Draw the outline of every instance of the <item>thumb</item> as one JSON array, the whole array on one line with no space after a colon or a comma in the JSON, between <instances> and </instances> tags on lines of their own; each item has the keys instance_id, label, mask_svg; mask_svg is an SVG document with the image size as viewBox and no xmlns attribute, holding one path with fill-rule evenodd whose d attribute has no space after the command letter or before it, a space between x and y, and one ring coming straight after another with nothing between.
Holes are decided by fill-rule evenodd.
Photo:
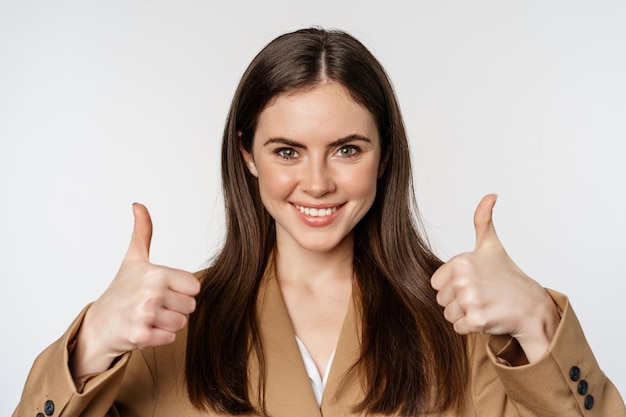
<instances>
[{"instance_id":1,"label":"thumb","mask_svg":"<svg viewBox=\"0 0 626 417\"><path fill-rule=\"evenodd\" d=\"M128 250L125 259L138 260L148 262L149 260L149 253L152 234L152 223L149 212L144 205L137 203L133 203L134 225L133 232Z\"/></svg>"},{"instance_id":2,"label":"thumb","mask_svg":"<svg viewBox=\"0 0 626 417\"><path fill-rule=\"evenodd\" d=\"M476 244L475 249L491 246L494 244L500 245L493 223L492 216L493 208L497 200L497 194L488 194L482 198L476 209L474 216L474 223L476 235Z\"/></svg>"}]
</instances>

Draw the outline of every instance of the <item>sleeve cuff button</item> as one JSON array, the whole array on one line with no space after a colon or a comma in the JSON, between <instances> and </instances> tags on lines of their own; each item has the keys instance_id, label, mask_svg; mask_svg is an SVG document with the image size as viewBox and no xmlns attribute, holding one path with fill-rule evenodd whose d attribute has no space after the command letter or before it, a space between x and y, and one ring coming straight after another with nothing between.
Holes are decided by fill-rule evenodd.
<instances>
[{"instance_id":1,"label":"sleeve cuff button","mask_svg":"<svg viewBox=\"0 0 626 417\"><path fill-rule=\"evenodd\" d=\"M594 404L594 397L591 395L587 395L585 398L584 404L586 409L589 410L590 410L593 408Z\"/></svg>"},{"instance_id":2,"label":"sleeve cuff button","mask_svg":"<svg viewBox=\"0 0 626 417\"><path fill-rule=\"evenodd\" d=\"M44 411L47 416L52 416L54 412L54 405L53 401L49 400L47 400L44 405Z\"/></svg>"},{"instance_id":3,"label":"sleeve cuff button","mask_svg":"<svg viewBox=\"0 0 626 417\"><path fill-rule=\"evenodd\" d=\"M588 388L588 384L585 380L581 380L578 385L578 392L580 395L584 395L587 394Z\"/></svg>"},{"instance_id":4,"label":"sleeve cuff button","mask_svg":"<svg viewBox=\"0 0 626 417\"><path fill-rule=\"evenodd\" d=\"M570 370L570 377L572 381L577 381L580 379L581 373L580 368L577 366L573 366Z\"/></svg>"}]
</instances>

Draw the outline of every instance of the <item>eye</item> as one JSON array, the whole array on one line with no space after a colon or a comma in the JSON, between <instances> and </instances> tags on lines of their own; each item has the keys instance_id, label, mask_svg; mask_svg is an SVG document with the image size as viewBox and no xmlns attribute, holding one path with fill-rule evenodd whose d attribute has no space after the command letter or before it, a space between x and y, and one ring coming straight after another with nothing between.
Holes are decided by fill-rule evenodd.
<instances>
[{"instance_id":1,"label":"eye","mask_svg":"<svg viewBox=\"0 0 626 417\"><path fill-rule=\"evenodd\" d=\"M276 154L283 158L288 160L293 159L298 156L298 152L295 149L291 148L280 148L275 151Z\"/></svg>"},{"instance_id":2,"label":"eye","mask_svg":"<svg viewBox=\"0 0 626 417\"><path fill-rule=\"evenodd\" d=\"M337 154L337 155L342 157L349 158L354 156L358 154L360 151L359 147L355 145L346 145L338 149Z\"/></svg>"}]
</instances>

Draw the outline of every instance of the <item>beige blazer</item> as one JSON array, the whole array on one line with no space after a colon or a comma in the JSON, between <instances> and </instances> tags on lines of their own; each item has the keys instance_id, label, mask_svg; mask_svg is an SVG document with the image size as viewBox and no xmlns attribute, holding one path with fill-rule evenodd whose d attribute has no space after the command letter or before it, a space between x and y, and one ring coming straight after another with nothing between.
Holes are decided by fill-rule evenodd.
<instances>
[{"instance_id":1,"label":"beige blazer","mask_svg":"<svg viewBox=\"0 0 626 417\"><path fill-rule=\"evenodd\" d=\"M540 417L563 416L626 417L626 408L617 390L600 369L586 341L578 321L566 297L555 292L550 292L563 315L555 338L549 350L538 363L516 367L508 366L504 358L519 354L510 338L473 335L468 337L471 362L471 375L462 417ZM126 354L107 372L89 377L76 388L68 368L68 353L72 348L72 341L81 323L86 308L60 339L39 355L26 382L21 400L13 417L58 416L72 417L76 416L183 417L220 416L218 413L200 411L192 407L186 395L184 376L186 333L181 331L174 343L167 346L134 351ZM359 348L359 326L358 313L354 305L350 307L345 320L320 407L316 401L295 338L294 332L273 273L270 269L259 292L258 305L267 376L265 400L268 413L273 417L352 416L351 408L363 396L357 375L352 375L340 390L340 382L357 357ZM250 363L251 398L255 398L257 369L256 362ZM431 416L451 417L449 413Z\"/></svg>"}]
</instances>

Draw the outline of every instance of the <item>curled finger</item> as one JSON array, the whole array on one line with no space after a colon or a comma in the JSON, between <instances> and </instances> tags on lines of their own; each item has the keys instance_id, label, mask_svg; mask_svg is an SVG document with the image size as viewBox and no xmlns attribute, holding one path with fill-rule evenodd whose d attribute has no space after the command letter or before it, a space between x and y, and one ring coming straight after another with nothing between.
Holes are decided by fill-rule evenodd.
<instances>
[{"instance_id":1,"label":"curled finger","mask_svg":"<svg viewBox=\"0 0 626 417\"><path fill-rule=\"evenodd\" d=\"M455 324L466 315L466 312L458 302L453 302L445 307L444 312L444 316L447 321L453 324Z\"/></svg>"},{"instance_id":2,"label":"curled finger","mask_svg":"<svg viewBox=\"0 0 626 417\"><path fill-rule=\"evenodd\" d=\"M196 301L194 297L186 295L172 291L169 291L164 298L163 303L163 307L169 310L185 315L191 314L195 310L196 306Z\"/></svg>"},{"instance_id":3,"label":"curled finger","mask_svg":"<svg viewBox=\"0 0 626 417\"><path fill-rule=\"evenodd\" d=\"M152 326L153 328L175 333L181 330L186 326L187 322L187 316L183 314L171 310L165 309L161 309L155 316Z\"/></svg>"}]
</instances>

